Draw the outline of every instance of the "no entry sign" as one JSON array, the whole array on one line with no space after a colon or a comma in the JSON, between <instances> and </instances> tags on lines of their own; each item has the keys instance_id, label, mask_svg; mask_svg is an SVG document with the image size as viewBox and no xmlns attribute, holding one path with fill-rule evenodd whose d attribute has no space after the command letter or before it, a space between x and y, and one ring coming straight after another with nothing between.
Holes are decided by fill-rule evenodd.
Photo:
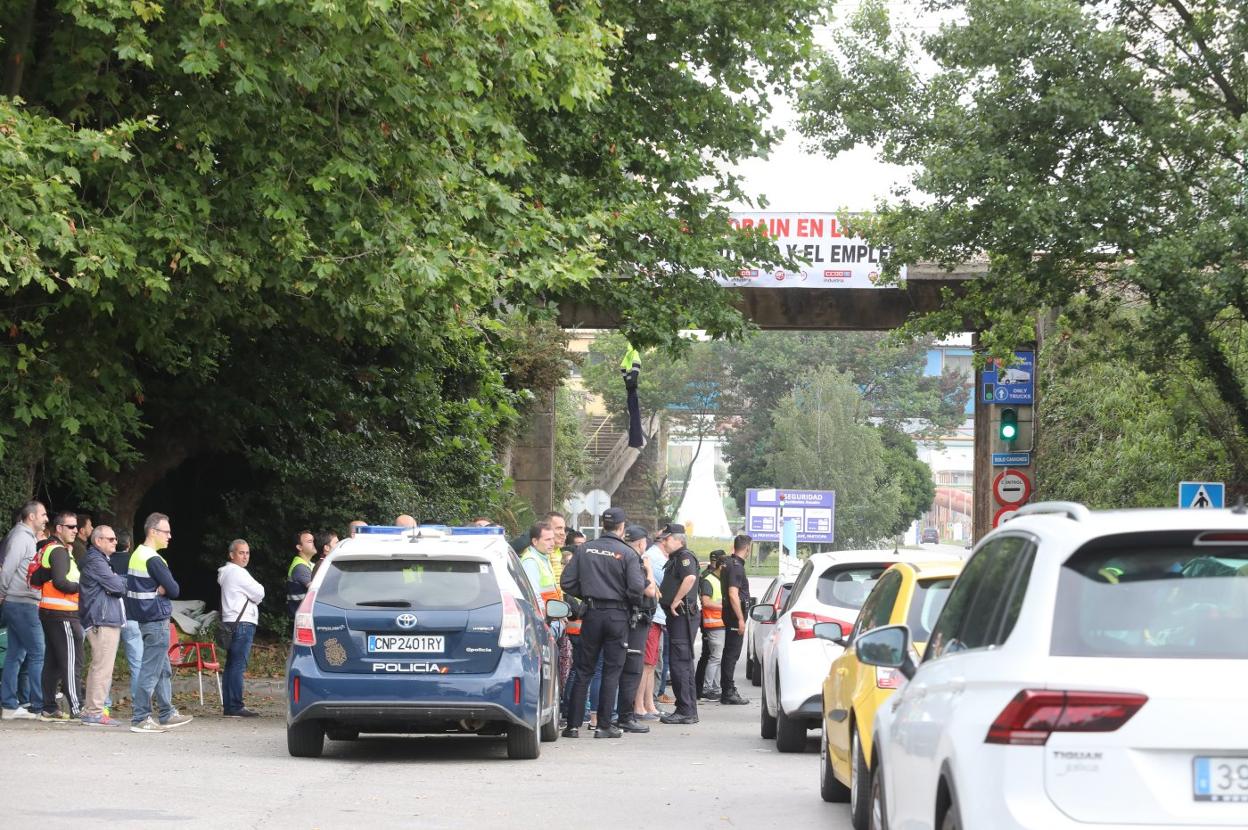
<instances>
[{"instance_id":1,"label":"no entry sign","mask_svg":"<svg viewBox=\"0 0 1248 830\"><path fill-rule=\"evenodd\" d=\"M992 525L994 529L998 527L1003 523L1013 517L1017 512L1020 505L1012 505L1001 507L994 515Z\"/></svg>"},{"instance_id":2,"label":"no entry sign","mask_svg":"<svg viewBox=\"0 0 1248 830\"><path fill-rule=\"evenodd\" d=\"M1030 497L1032 490L1032 485L1028 477L1022 472L1012 469L1006 469L996 476L993 483L993 491L997 502L1004 506L1015 506L1025 504Z\"/></svg>"}]
</instances>

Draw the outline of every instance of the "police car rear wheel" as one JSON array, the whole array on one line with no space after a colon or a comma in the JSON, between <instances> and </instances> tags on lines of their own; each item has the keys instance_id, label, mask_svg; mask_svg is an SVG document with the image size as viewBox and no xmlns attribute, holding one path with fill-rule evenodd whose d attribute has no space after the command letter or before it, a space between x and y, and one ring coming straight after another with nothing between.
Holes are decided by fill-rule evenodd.
<instances>
[{"instance_id":1,"label":"police car rear wheel","mask_svg":"<svg viewBox=\"0 0 1248 830\"><path fill-rule=\"evenodd\" d=\"M507 746L508 758L514 760L529 760L539 758L540 748L538 730L516 724L510 724L507 733Z\"/></svg>"},{"instance_id":2,"label":"police car rear wheel","mask_svg":"<svg viewBox=\"0 0 1248 830\"><path fill-rule=\"evenodd\" d=\"M762 676L763 674L760 662L756 659L753 660L753 671L751 679L750 677L753 686L758 687L762 685Z\"/></svg>"},{"instance_id":3,"label":"police car rear wheel","mask_svg":"<svg viewBox=\"0 0 1248 830\"><path fill-rule=\"evenodd\" d=\"M288 751L292 757L320 757L323 751L325 732L321 721L309 720L287 726Z\"/></svg>"}]
</instances>

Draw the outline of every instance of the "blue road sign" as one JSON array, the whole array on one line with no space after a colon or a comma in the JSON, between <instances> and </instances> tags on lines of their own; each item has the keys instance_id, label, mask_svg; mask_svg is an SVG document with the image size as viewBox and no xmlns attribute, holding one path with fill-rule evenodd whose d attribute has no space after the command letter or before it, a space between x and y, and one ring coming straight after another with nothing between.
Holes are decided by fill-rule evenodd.
<instances>
[{"instance_id":1,"label":"blue road sign","mask_svg":"<svg viewBox=\"0 0 1248 830\"><path fill-rule=\"evenodd\" d=\"M1220 509L1225 507L1225 486L1223 482L1190 482L1184 481L1179 484L1179 507L1187 509Z\"/></svg>"},{"instance_id":2,"label":"blue road sign","mask_svg":"<svg viewBox=\"0 0 1248 830\"><path fill-rule=\"evenodd\" d=\"M991 453L991 462L992 466L1016 467L1028 467L1031 463L1031 452L1018 452L1014 453Z\"/></svg>"},{"instance_id":3,"label":"blue road sign","mask_svg":"<svg viewBox=\"0 0 1248 830\"><path fill-rule=\"evenodd\" d=\"M983 403L1030 405L1034 403L1035 357L1034 351L1015 351L1017 362L1007 368L1002 368L994 361L990 362L982 373L982 385L981 394Z\"/></svg>"},{"instance_id":4,"label":"blue road sign","mask_svg":"<svg viewBox=\"0 0 1248 830\"><path fill-rule=\"evenodd\" d=\"M779 541L787 517L793 519L797 543L834 544L835 514L835 491L810 491L769 488L768 489L747 489L746 532L756 541Z\"/></svg>"}]
</instances>

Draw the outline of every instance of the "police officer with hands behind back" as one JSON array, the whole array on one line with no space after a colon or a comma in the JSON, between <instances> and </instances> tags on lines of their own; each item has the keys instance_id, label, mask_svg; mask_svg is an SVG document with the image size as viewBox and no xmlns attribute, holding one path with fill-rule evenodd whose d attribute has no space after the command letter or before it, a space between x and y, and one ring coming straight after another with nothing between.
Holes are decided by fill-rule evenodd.
<instances>
[{"instance_id":1,"label":"police officer with hands behind back","mask_svg":"<svg viewBox=\"0 0 1248 830\"><path fill-rule=\"evenodd\" d=\"M612 711L616 703L621 673L625 659L630 608L641 604L645 585L641 564L633 549L622 538L626 514L619 508L609 508L602 515L603 536L581 545L562 574L560 584L564 592L584 599L587 609L582 619L581 640L576 663L577 676L570 703L568 725L561 734L566 738L577 738L584 714L589 684L593 676L599 654L603 653L603 667L595 738L619 738L623 732L611 723Z\"/></svg>"},{"instance_id":2,"label":"police officer with hands behind back","mask_svg":"<svg viewBox=\"0 0 1248 830\"><path fill-rule=\"evenodd\" d=\"M622 731L634 733L649 733L649 727L641 723L636 714L636 701L643 670L643 654L654 611L657 606L658 587L644 554L649 542L649 532L642 526L633 524L625 528L624 539L635 552L639 563L642 567L645 584L642 603L630 609L626 656L619 686L619 698L617 707L618 719L616 724Z\"/></svg>"},{"instance_id":3,"label":"police officer with hands behind back","mask_svg":"<svg viewBox=\"0 0 1248 830\"><path fill-rule=\"evenodd\" d=\"M686 546L685 527L679 524L668 524L659 533L658 542L669 555L660 587L661 601L667 616L667 631L671 641L670 658L671 679L676 700L676 710L661 717L660 722L666 724L692 724L698 722L697 699L694 672L693 644L700 622L697 585L698 579L698 564L695 556Z\"/></svg>"}]
</instances>

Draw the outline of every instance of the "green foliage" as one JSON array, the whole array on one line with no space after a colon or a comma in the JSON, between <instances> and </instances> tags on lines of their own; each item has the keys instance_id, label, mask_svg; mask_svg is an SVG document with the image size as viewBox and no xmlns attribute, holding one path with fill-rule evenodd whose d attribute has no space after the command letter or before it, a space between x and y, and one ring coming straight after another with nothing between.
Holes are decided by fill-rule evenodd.
<instances>
[{"instance_id":1,"label":"green foliage","mask_svg":"<svg viewBox=\"0 0 1248 830\"><path fill-rule=\"evenodd\" d=\"M556 391L555 424L555 443L554 495L553 500L556 505L561 504L572 492L574 484L588 474L590 467L590 460L585 450L587 439L581 427L581 420L577 402L571 392L566 387L561 387Z\"/></svg>"},{"instance_id":2,"label":"green foliage","mask_svg":"<svg viewBox=\"0 0 1248 830\"><path fill-rule=\"evenodd\" d=\"M804 100L804 130L832 154L863 141L881 146L883 159L915 169L912 186L861 227L875 242L895 246L890 263L929 261L951 264L986 257L991 270L961 298L911 327L940 333L973 327L984 332L984 344L998 356L1033 336L1033 316L1042 306L1061 308L1077 297L1144 304L1140 333L1158 352L1181 359L1214 387L1237 428L1236 443L1248 432L1248 367L1240 343L1248 307L1248 211L1244 210L1248 132L1248 18L1242 5L1206 0L1115 0L1097 5L1066 0L979 0L936 4L949 12L940 28L920 37L891 24L884 0L870 0L850 22L820 68Z\"/></svg>"},{"instance_id":3,"label":"green foliage","mask_svg":"<svg viewBox=\"0 0 1248 830\"><path fill-rule=\"evenodd\" d=\"M833 368L814 369L780 402L773 415L773 432L767 447L765 473L770 484L777 487L836 490L837 497L835 523L835 543L841 549L873 547L903 530L932 503L931 472L904 450L905 437L866 423L869 409L852 377ZM926 470L927 500L923 502L920 482L922 470Z\"/></svg>"},{"instance_id":4,"label":"green foliage","mask_svg":"<svg viewBox=\"0 0 1248 830\"><path fill-rule=\"evenodd\" d=\"M1223 439L1232 429L1224 406L1208 381L1201 380L1188 361L1181 360L1145 367L1131 354L1140 334L1138 314L1122 314L1089 328L1072 329L1070 319L1046 343L1040 357L1041 405L1038 409L1041 450L1037 463L1037 498L1080 501L1094 508L1174 506L1179 480L1233 480L1235 443Z\"/></svg>"}]
</instances>

